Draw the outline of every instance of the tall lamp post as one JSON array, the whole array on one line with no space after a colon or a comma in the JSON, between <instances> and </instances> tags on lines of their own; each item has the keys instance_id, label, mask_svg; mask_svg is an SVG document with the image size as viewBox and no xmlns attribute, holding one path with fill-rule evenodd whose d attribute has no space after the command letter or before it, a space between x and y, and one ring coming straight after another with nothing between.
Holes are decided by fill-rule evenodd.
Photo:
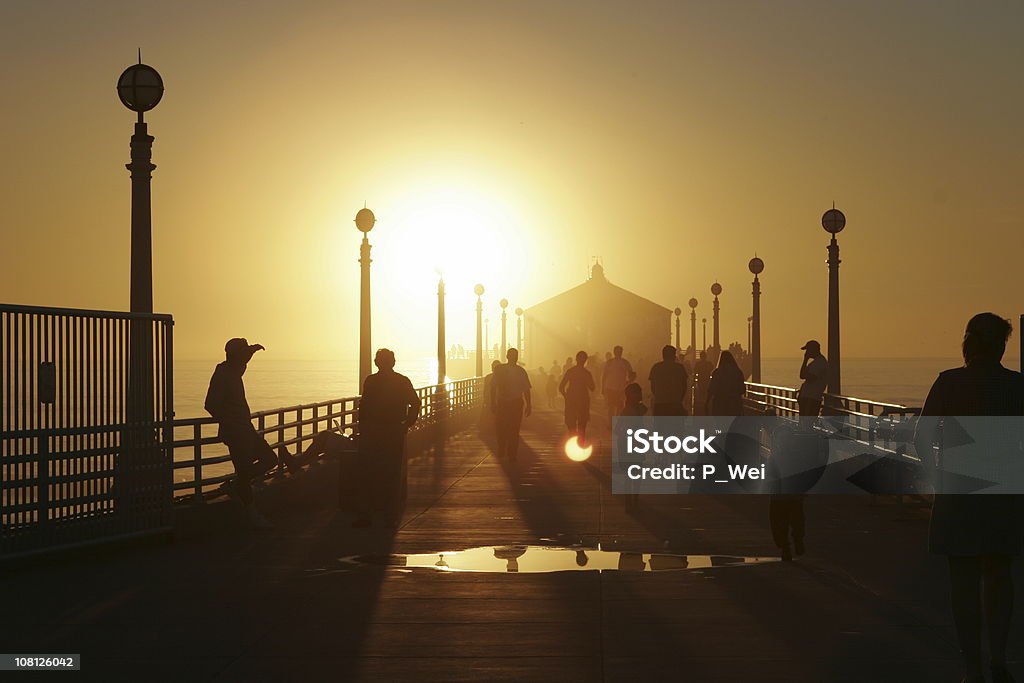
<instances>
[{"instance_id":1,"label":"tall lamp post","mask_svg":"<svg viewBox=\"0 0 1024 683\"><path fill-rule=\"evenodd\" d=\"M719 329L720 331L719 301L718 297L722 292L722 287L717 281L711 285L711 292L714 296L713 303L713 345L716 355L720 349L720 338Z\"/></svg>"},{"instance_id":2,"label":"tall lamp post","mask_svg":"<svg viewBox=\"0 0 1024 683\"><path fill-rule=\"evenodd\" d=\"M505 357L507 350L507 316L506 311L508 304L508 300L503 298L499 303L501 310L501 339L500 356Z\"/></svg>"},{"instance_id":3,"label":"tall lamp post","mask_svg":"<svg viewBox=\"0 0 1024 683\"><path fill-rule=\"evenodd\" d=\"M371 372L371 316L370 293L370 259L371 246L368 240L368 234L375 224L375 217L372 211L365 207L357 212L355 219L356 228L363 233L359 261L361 269L360 292L360 341L359 364L359 389L361 394L363 384L366 378Z\"/></svg>"},{"instance_id":4,"label":"tall lamp post","mask_svg":"<svg viewBox=\"0 0 1024 683\"><path fill-rule=\"evenodd\" d=\"M523 347L522 322L523 308L518 307L514 310L517 317L517 339L516 348L521 358L523 355Z\"/></svg>"},{"instance_id":5,"label":"tall lamp post","mask_svg":"<svg viewBox=\"0 0 1024 683\"><path fill-rule=\"evenodd\" d=\"M694 356L694 361L695 363L697 358L696 337L696 314L695 310L698 304L698 301L695 297L688 300L688 305L691 310L690 318L691 326L691 333L690 346Z\"/></svg>"},{"instance_id":6,"label":"tall lamp post","mask_svg":"<svg viewBox=\"0 0 1024 683\"><path fill-rule=\"evenodd\" d=\"M678 307L676 307L673 312L675 316L675 345L677 349L681 349L680 342L680 317L682 310Z\"/></svg>"},{"instance_id":7,"label":"tall lamp post","mask_svg":"<svg viewBox=\"0 0 1024 683\"><path fill-rule=\"evenodd\" d=\"M706 352L707 348L706 338L707 336L707 318L702 318L702 351Z\"/></svg>"},{"instance_id":8,"label":"tall lamp post","mask_svg":"<svg viewBox=\"0 0 1024 683\"><path fill-rule=\"evenodd\" d=\"M823 214L821 221L823 229L832 236L828 248L828 274L829 278L828 291L828 391L833 395L841 395L841 371L839 289L839 247L836 235L844 229L846 222L845 215L834 207Z\"/></svg>"},{"instance_id":9,"label":"tall lamp post","mask_svg":"<svg viewBox=\"0 0 1024 683\"><path fill-rule=\"evenodd\" d=\"M752 284L752 310L749 348L751 355L751 381L755 383L761 383L761 355L760 332L760 298L761 292L760 288L759 275L764 270L764 261L756 256L748 262L748 269L754 276Z\"/></svg>"},{"instance_id":10,"label":"tall lamp post","mask_svg":"<svg viewBox=\"0 0 1024 683\"><path fill-rule=\"evenodd\" d=\"M482 299L485 289L481 283L474 286L474 292L477 296L476 315L476 377L483 376L483 343L482 320Z\"/></svg>"},{"instance_id":11,"label":"tall lamp post","mask_svg":"<svg viewBox=\"0 0 1024 683\"><path fill-rule=\"evenodd\" d=\"M141 62L141 53L139 63L129 66L119 77L116 88L119 100L130 110L138 114L130 144L130 163L126 165L131 177L130 309L132 313L151 314L153 310L151 191L152 172L157 167L151 163L153 137L148 134L144 113L153 109L161 101L164 90L162 78L154 68ZM150 422L154 420L152 333L151 321L144 318L133 318L130 325L127 422Z\"/></svg>"},{"instance_id":12,"label":"tall lamp post","mask_svg":"<svg viewBox=\"0 0 1024 683\"><path fill-rule=\"evenodd\" d=\"M438 370L438 385L444 385L446 381L446 356L447 352L445 338L445 288L443 276L439 276L438 289L437 348Z\"/></svg>"}]
</instances>

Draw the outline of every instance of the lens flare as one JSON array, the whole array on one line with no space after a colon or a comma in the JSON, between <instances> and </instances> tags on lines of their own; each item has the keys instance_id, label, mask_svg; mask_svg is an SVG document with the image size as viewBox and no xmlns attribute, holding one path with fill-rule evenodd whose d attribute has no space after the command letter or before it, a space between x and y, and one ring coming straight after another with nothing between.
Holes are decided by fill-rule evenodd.
<instances>
[{"instance_id":1,"label":"lens flare","mask_svg":"<svg viewBox=\"0 0 1024 683\"><path fill-rule=\"evenodd\" d=\"M576 462L583 462L590 458L594 449L593 444L589 444L585 446L580 441L578 436L573 436L566 441L564 449L568 458Z\"/></svg>"}]
</instances>

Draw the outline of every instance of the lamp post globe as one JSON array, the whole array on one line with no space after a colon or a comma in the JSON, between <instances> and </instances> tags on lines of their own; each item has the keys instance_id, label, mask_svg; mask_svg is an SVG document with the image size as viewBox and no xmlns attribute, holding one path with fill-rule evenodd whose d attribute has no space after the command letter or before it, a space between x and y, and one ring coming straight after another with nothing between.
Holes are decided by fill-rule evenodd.
<instances>
[{"instance_id":1,"label":"lamp post globe","mask_svg":"<svg viewBox=\"0 0 1024 683\"><path fill-rule=\"evenodd\" d=\"M842 211L833 208L826 211L823 215L821 221L823 229L833 235L837 234L844 229L846 222L845 216Z\"/></svg>"},{"instance_id":2,"label":"lamp post globe","mask_svg":"<svg viewBox=\"0 0 1024 683\"><path fill-rule=\"evenodd\" d=\"M688 302L688 306L692 309L696 308L698 304L698 300L695 298L691 298Z\"/></svg>"},{"instance_id":3,"label":"lamp post globe","mask_svg":"<svg viewBox=\"0 0 1024 683\"><path fill-rule=\"evenodd\" d=\"M371 231L375 224L375 217L372 211L367 208L363 208L358 211L355 218L355 222L357 229L365 234Z\"/></svg>"},{"instance_id":4,"label":"lamp post globe","mask_svg":"<svg viewBox=\"0 0 1024 683\"><path fill-rule=\"evenodd\" d=\"M508 305L508 300L504 298L500 300L499 304L501 308L501 346L500 353L502 357L505 357L508 349L507 340L507 314L506 309Z\"/></svg>"},{"instance_id":5,"label":"lamp post globe","mask_svg":"<svg viewBox=\"0 0 1024 683\"><path fill-rule=\"evenodd\" d=\"M140 63L129 66L124 70L118 79L116 89L120 100L125 107L140 114L153 109L161 101L164 91L164 85L160 74L151 66Z\"/></svg>"},{"instance_id":6,"label":"lamp post globe","mask_svg":"<svg viewBox=\"0 0 1024 683\"><path fill-rule=\"evenodd\" d=\"M764 271L764 264L763 260L755 256L755 257L750 260L748 264L748 269L752 274L757 275Z\"/></svg>"},{"instance_id":7,"label":"lamp post globe","mask_svg":"<svg viewBox=\"0 0 1024 683\"><path fill-rule=\"evenodd\" d=\"M676 307L673 312L675 316L679 317L682 311L679 307Z\"/></svg>"},{"instance_id":8,"label":"lamp post globe","mask_svg":"<svg viewBox=\"0 0 1024 683\"><path fill-rule=\"evenodd\" d=\"M722 286L717 282L712 284L710 292L715 296L721 295L722 291Z\"/></svg>"},{"instance_id":9,"label":"lamp post globe","mask_svg":"<svg viewBox=\"0 0 1024 683\"><path fill-rule=\"evenodd\" d=\"M476 284L474 287L474 292L478 297L483 295L485 291L484 285L480 284Z\"/></svg>"}]
</instances>

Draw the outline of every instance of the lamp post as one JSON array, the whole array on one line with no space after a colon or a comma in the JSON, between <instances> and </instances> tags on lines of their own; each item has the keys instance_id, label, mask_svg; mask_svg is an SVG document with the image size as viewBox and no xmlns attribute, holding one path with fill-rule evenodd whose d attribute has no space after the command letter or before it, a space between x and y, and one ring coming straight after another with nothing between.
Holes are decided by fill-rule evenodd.
<instances>
[{"instance_id":1,"label":"lamp post","mask_svg":"<svg viewBox=\"0 0 1024 683\"><path fill-rule=\"evenodd\" d=\"M702 318L702 351L706 351L707 349L706 336L707 338L707 318Z\"/></svg>"},{"instance_id":2,"label":"lamp post","mask_svg":"<svg viewBox=\"0 0 1024 683\"><path fill-rule=\"evenodd\" d=\"M690 318L691 324L691 333L690 346L694 356L694 363L697 359L696 338L696 314L695 310L698 304L698 300L695 297L688 300L688 305L691 310Z\"/></svg>"},{"instance_id":3,"label":"lamp post","mask_svg":"<svg viewBox=\"0 0 1024 683\"><path fill-rule=\"evenodd\" d=\"M523 347L522 322L523 308L518 307L514 310L517 317L517 341L516 348L521 358L523 355Z\"/></svg>"},{"instance_id":4,"label":"lamp post","mask_svg":"<svg viewBox=\"0 0 1024 683\"><path fill-rule=\"evenodd\" d=\"M717 281L711 285L711 292L714 296L713 303L713 345L716 355L720 349L720 338L719 329L720 331L719 301L718 297L722 291L722 287Z\"/></svg>"},{"instance_id":5,"label":"lamp post","mask_svg":"<svg viewBox=\"0 0 1024 683\"><path fill-rule=\"evenodd\" d=\"M750 340L748 345L751 355L751 381L755 383L761 383L761 355L760 332L760 289L759 274L764 270L764 261L756 256L748 262L748 269L754 276L752 283L752 315L750 319Z\"/></svg>"},{"instance_id":6,"label":"lamp post","mask_svg":"<svg viewBox=\"0 0 1024 683\"><path fill-rule=\"evenodd\" d=\"M483 284L477 284L474 288L474 292L477 296L476 315L476 377L483 376L483 344L482 321L482 296L485 290Z\"/></svg>"},{"instance_id":7,"label":"lamp post","mask_svg":"<svg viewBox=\"0 0 1024 683\"><path fill-rule=\"evenodd\" d=\"M359 261L361 269L360 292L360 341L359 364L359 387L361 392L364 381L371 372L371 316L370 293L370 256L371 246L368 240L368 234L375 224L375 217L372 211L365 207L357 212L355 219L356 228L363 233Z\"/></svg>"},{"instance_id":8,"label":"lamp post","mask_svg":"<svg viewBox=\"0 0 1024 683\"><path fill-rule=\"evenodd\" d=\"M446 356L447 352L445 338L445 288L443 276L439 276L438 289L437 348L438 370L438 385L444 385L446 381Z\"/></svg>"},{"instance_id":9,"label":"lamp post","mask_svg":"<svg viewBox=\"0 0 1024 683\"><path fill-rule=\"evenodd\" d=\"M844 214L834 207L823 214L821 221L823 229L832 236L827 250L828 256L828 343L828 391L833 395L841 395L841 371L839 289L839 267L840 263L839 248L836 235L844 229L846 222Z\"/></svg>"},{"instance_id":10,"label":"lamp post","mask_svg":"<svg viewBox=\"0 0 1024 683\"><path fill-rule=\"evenodd\" d=\"M508 305L508 300L503 298L499 303L501 310L501 339L500 356L504 357L507 351L507 318L506 309Z\"/></svg>"},{"instance_id":11,"label":"lamp post","mask_svg":"<svg viewBox=\"0 0 1024 683\"><path fill-rule=\"evenodd\" d=\"M141 62L141 53L139 63L129 66L119 77L116 88L119 99L129 110L137 113L137 119L130 142L130 162L126 166L131 178L130 281L130 312L150 315L153 311L151 191L152 172L157 167L151 163L153 137L148 134L144 113L153 109L161 101L164 90L162 78L154 68ZM126 419L130 423L154 421L152 334L151 321L145 318L133 318L130 324L128 394ZM150 435L139 434L140 447L151 441Z\"/></svg>"},{"instance_id":12,"label":"lamp post","mask_svg":"<svg viewBox=\"0 0 1024 683\"><path fill-rule=\"evenodd\" d=\"M681 309L678 307L676 307L673 312L675 316L675 345L677 349L681 349L680 342L680 321Z\"/></svg>"},{"instance_id":13,"label":"lamp post","mask_svg":"<svg viewBox=\"0 0 1024 683\"><path fill-rule=\"evenodd\" d=\"M487 350L488 358L491 352L491 348L489 342L489 317L484 322L485 344Z\"/></svg>"}]
</instances>

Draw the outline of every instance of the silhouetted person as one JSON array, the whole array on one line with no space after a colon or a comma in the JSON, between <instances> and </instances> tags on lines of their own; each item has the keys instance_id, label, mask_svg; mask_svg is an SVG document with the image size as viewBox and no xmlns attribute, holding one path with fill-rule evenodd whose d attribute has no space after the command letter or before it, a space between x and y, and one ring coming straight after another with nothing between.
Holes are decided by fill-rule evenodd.
<instances>
[{"instance_id":1,"label":"silhouetted person","mask_svg":"<svg viewBox=\"0 0 1024 683\"><path fill-rule=\"evenodd\" d=\"M817 417L821 410L823 397L827 387L829 366L826 358L822 355L820 344L817 340L810 340L800 349L805 351L799 375L803 381L797 393L799 415L807 417Z\"/></svg>"},{"instance_id":2,"label":"silhouetted person","mask_svg":"<svg viewBox=\"0 0 1024 683\"><path fill-rule=\"evenodd\" d=\"M361 458L373 474L367 490L371 498L363 508L363 514L353 521L353 527L369 526L370 520L366 514L373 510L382 513L388 526L397 524L406 489L406 462L404 450L406 434L419 415L421 401L408 377L394 371L395 355L390 349L382 348L376 352L374 362L379 371L365 378L358 408L359 430L358 446Z\"/></svg>"},{"instance_id":3,"label":"silhouetted person","mask_svg":"<svg viewBox=\"0 0 1024 683\"><path fill-rule=\"evenodd\" d=\"M693 381L693 409L695 414L706 414L706 405L711 376L714 368L707 357L707 351L701 350L694 366Z\"/></svg>"},{"instance_id":4,"label":"silhouetted person","mask_svg":"<svg viewBox=\"0 0 1024 683\"><path fill-rule=\"evenodd\" d=\"M721 416L738 416L742 414L742 399L745 393L745 386L744 375L733 355L730 351L723 351L720 356L718 366L711 374L705 408L705 412L710 415Z\"/></svg>"},{"instance_id":5,"label":"silhouetted person","mask_svg":"<svg viewBox=\"0 0 1024 683\"><path fill-rule=\"evenodd\" d=\"M789 561L805 552L804 540L806 525L804 506L805 498L804 494L777 494L771 496L769 504L769 519L774 541L779 548L783 561ZM797 393L798 411L802 418L801 426L806 430L821 411L823 397L827 386L828 364L820 349L820 343L811 339L801 348L805 353L800 371L800 377L803 381ZM801 442L801 435L794 435L790 448L806 448L806 441ZM801 433L804 439L808 438L805 433Z\"/></svg>"},{"instance_id":6,"label":"silhouetted person","mask_svg":"<svg viewBox=\"0 0 1024 683\"><path fill-rule=\"evenodd\" d=\"M266 473L278 464L276 455L263 436L258 433L253 426L250 417L251 412L247 402L242 378L249 362L256 351L265 350L261 344L250 345L245 338L232 338L225 345L225 361L217 365L211 378L205 402L205 409L218 422L218 436L228 448L235 471L234 489L243 505L250 520L256 526L265 527L270 525L258 512L253 504L251 483L253 479Z\"/></svg>"},{"instance_id":7,"label":"silhouetted person","mask_svg":"<svg viewBox=\"0 0 1024 683\"><path fill-rule=\"evenodd\" d=\"M495 412L493 404L493 384L494 374L496 370L502 363L498 360L493 360L490 367L492 371L486 375L484 379L483 413L482 420L488 423L493 416Z\"/></svg>"},{"instance_id":8,"label":"silhouetted person","mask_svg":"<svg viewBox=\"0 0 1024 683\"><path fill-rule=\"evenodd\" d=\"M565 375L563 374L573 367L574 363L572 357L567 357L565 362L563 365L561 375Z\"/></svg>"},{"instance_id":9,"label":"silhouetted person","mask_svg":"<svg viewBox=\"0 0 1024 683\"><path fill-rule=\"evenodd\" d=\"M648 408L643 402L642 389L640 385L634 382L632 382L626 386L624 391L625 403L620 415L624 417L641 417L647 414ZM635 493L626 493L626 510L635 510L639 504L639 495ZM638 485L634 482L630 482L633 488L638 488ZM628 464L634 464L631 460ZM631 373L634 377L636 373Z\"/></svg>"},{"instance_id":10,"label":"silhouetted person","mask_svg":"<svg viewBox=\"0 0 1024 683\"><path fill-rule=\"evenodd\" d=\"M581 444L584 440L590 413L590 392L595 389L594 379L590 371L585 368L588 358L586 351L579 351L576 356L576 365L568 370L563 377L558 388L565 401L564 415L566 426L571 435L577 436Z\"/></svg>"},{"instance_id":11,"label":"silhouetted person","mask_svg":"<svg viewBox=\"0 0 1024 683\"><path fill-rule=\"evenodd\" d=\"M684 399L688 386L688 377L684 366L676 361L676 350L674 346L666 345L662 351L663 360L652 366L649 377L652 392L653 416L681 416L687 414L684 404Z\"/></svg>"},{"instance_id":12,"label":"silhouetted person","mask_svg":"<svg viewBox=\"0 0 1024 683\"><path fill-rule=\"evenodd\" d=\"M609 422L615 415L619 415L625 402L624 390L629 381L629 377L633 370L628 360L622 358L623 346L615 346L613 350L614 356L607 360L603 368L601 386L608 412Z\"/></svg>"},{"instance_id":13,"label":"silhouetted person","mask_svg":"<svg viewBox=\"0 0 1024 683\"><path fill-rule=\"evenodd\" d=\"M518 351L515 347L507 350L507 363L499 365L495 370L491 388L492 406L496 416L498 458L506 457L511 461L515 461L518 449L520 429L523 417L531 415L531 385L526 371L518 365Z\"/></svg>"},{"instance_id":14,"label":"silhouetted person","mask_svg":"<svg viewBox=\"0 0 1024 683\"><path fill-rule=\"evenodd\" d=\"M545 391L547 399L548 407L553 409L556 405L556 399L558 395L558 380L556 374L549 373L545 373ZM557 371L557 366L555 366L555 370Z\"/></svg>"},{"instance_id":15,"label":"silhouetted person","mask_svg":"<svg viewBox=\"0 0 1024 683\"><path fill-rule=\"evenodd\" d=\"M1005 654L1014 598L1012 571L1013 556L1020 554L1024 537L1024 496L981 494L939 494L934 497L929 532L929 547L932 552L948 556L953 614L968 682L983 682L981 643L983 623L987 630L992 682L1001 683L1013 680L1006 668ZM964 367L942 371L931 388L922 410L915 440L918 454L929 469L935 468L932 449L943 416L1024 416L1024 380L1020 373L1004 368L1001 362L1011 330L1009 322L992 313L980 313L969 320L962 344Z\"/></svg>"}]
</instances>

